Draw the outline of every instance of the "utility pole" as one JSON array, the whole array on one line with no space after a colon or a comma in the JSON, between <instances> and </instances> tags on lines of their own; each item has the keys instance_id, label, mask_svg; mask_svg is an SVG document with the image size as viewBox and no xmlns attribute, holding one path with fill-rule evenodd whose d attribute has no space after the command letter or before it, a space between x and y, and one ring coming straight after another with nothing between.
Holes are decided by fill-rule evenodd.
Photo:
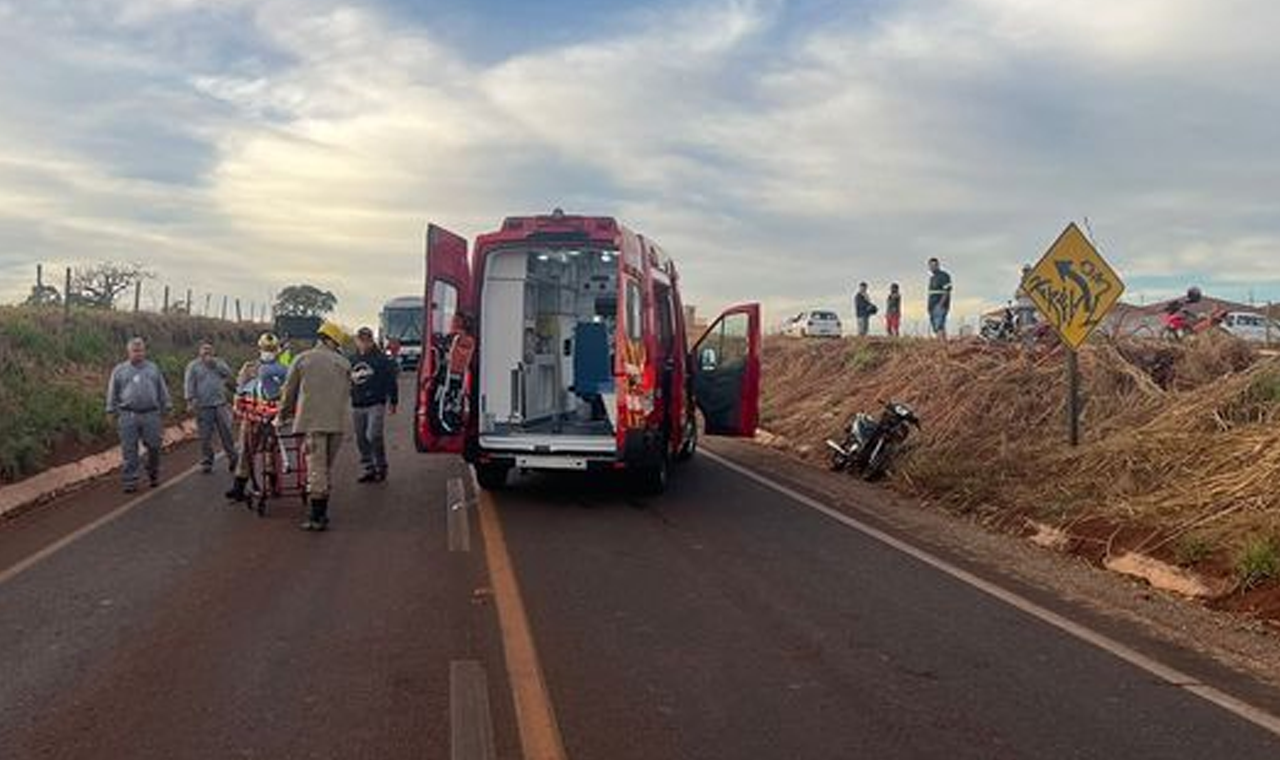
<instances>
[{"instance_id":1,"label":"utility pole","mask_svg":"<svg viewBox=\"0 0 1280 760\"><path fill-rule=\"evenodd\" d=\"M167 284L164 286L163 297L163 302L162 309L163 313L168 314L170 310L170 288Z\"/></svg>"},{"instance_id":2,"label":"utility pole","mask_svg":"<svg viewBox=\"0 0 1280 760\"><path fill-rule=\"evenodd\" d=\"M208 317L210 311L212 295L211 293L206 293L206 297L205 304L202 316Z\"/></svg>"},{"instance_id":3,"label":"utility pole","mask_svg":"<svg viewBox=\"0 0 1280 760\"><path fill-rule=\"evenodd\" d=\"M241 300L237 297L235 300L235 306L236 322L238 323L242 322L241 304Z\"/></svg>"},{"instance_id":4,"label":"utility pole","mask_svg":"<svg viewBox=\"0 0 1280 760\"><path fill-rule=\"evenodd\" d=\"M133 312L138 313L140 309L140 302L142 286L141 279L135 282L134 305Z\"/></svg>"},{"instance_id":5,"label":"utility pole","mask_svg":"<svg viewBox=\"0 0 1280 760\"><path fill-rule=\"evenodd\" d=\"M192 290L187 288L186 292L185 309L188 316L194 316L194 310Z\"/></svg>"},{"instance_id":6,"label":"utility pole","mask_svg":"<svg viewBox=\"0 0 1280 760\"><path fill-rule=\"evenodd\" d=\"M228 306L228 296L224 295L222 300L221 317L220 315L221 320L225 321L227 320Z\"/></svg>"}]
</instances>

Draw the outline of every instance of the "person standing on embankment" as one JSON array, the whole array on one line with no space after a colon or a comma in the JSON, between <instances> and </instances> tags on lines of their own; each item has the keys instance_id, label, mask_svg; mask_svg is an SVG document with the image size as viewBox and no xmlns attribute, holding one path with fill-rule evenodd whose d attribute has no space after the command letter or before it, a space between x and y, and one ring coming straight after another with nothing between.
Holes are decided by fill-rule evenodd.
<instances>
[{"instance_id":1,"label":"person standing on embankment","mask_svg":"<svg viewBox=\"0 0 1280 760\"><path fill-rule=\"evenodd\" d=\"M951 275L941 268L939 259L931 258L928 262L930 277L928 289L927 309L933 334L941 340L947 340L947 321L951 305L953 287Z\"/></svg>"},{"instance_id":2,"label":"person standing on embankment","mask_svg":"<svg viewBox=\"0 0 1280 760\"><path fill-rule=\"evenodd\" d=\"M854 299L854 307L856 322L856 329L858 337L866 337L869 333L871 317L877 312L877 308L870 298L867 282L861 282Z\"/></svg>"},{"instance_id":3,"label":"person standing on embankment","mask_svg":"<svg viewBox=\"0 0 1280 760\"><path fill-rule=\"evenodd\" d=\"M887 298L885 319L887 336L899 338L901 325L901 293L899 283L891 283Z\"/></svg>"},{"instance_id":4,"label":"person standing on embankment","mask_svg":"<svg viewBox=\"0 0 1280 760\"><path fill-rule=\"evenodd\" d=\"M159 485L164 416L172 409L171 398L163 375L156 364L148 360L146 343L141 337L134 337L127 344L127 360L116 366L111 374L106 395L106 413L115 417L118 427L123 464L122 483L126 494L137 491L140 474L139 444L146 448L146 467L151 487Z\"/></svg>"}]
</instances>

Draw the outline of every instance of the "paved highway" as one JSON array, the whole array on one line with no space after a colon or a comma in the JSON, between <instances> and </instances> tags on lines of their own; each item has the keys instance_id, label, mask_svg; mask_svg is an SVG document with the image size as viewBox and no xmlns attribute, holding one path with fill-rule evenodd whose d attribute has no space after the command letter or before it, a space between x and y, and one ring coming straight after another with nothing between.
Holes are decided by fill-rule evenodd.
<instances>
[{"instance_id":1,"label":"paved highway","mask_svg":"<svg viewBox=\"0 0 1280 760\"><path fill-rule=\"evenodd\" d=\"M340 475L331 533L314 535L296 531L299 506L285 503L264 520L222 502L223 477L187 473L133 503L103 486L0 526L0 758L36 758L630 758L1276 758L1280 747L1269 713L1221 699L1239 684L1175 684L1196 657L1176 653L1182 671L1163 672L1160 651L1151 662L1082 627L1067 605L1033 606L939 560L909 552L708 456L680 469L666 497L638 500L616 486L572 477L527 478L494 499L476 498L461 462L413 453L402 416L393 428L392 479L385 485L359 486L349 465Z\"/></svg>"}]
</instances>

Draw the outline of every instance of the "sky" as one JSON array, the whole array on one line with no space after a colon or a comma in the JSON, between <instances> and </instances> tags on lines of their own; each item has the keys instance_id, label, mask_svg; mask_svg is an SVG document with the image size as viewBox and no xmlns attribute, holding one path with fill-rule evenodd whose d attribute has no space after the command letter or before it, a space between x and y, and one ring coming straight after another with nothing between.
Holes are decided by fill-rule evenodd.
<instances>
[{"instance_id":1,"label":"sky","mask_svg":"<svg viewBox=\"0 0 1280 760\"><path fill-rule=\"evenodd\" d=\"M30 290L37 261L51 268L110 259L142 262L159 274L143 300L154 305L161 285L260 301L287 284L309 282L337 293L344 322L369 323L385 298L422 291L424 230L431 221L470 237L497 227L502 217L552 210L613 216L661 243L681 266L685 299L707 315L732 302L762 300L772 322L808 306L849 310L853 288L865 279L880 298L891 281L902 282L909 324L922 313L927 258L938 255L955 278L958 315L971 316L1010 297L1022 264L1038 259L1069 221L1080 223L1128 284L1131 301L1158 300L1197 282L1212 294L1240 300L1280 300L1280 50L1280 4L1263 0L702 0L635 2L588 0L369 0L0 0L0 302L18 301Z\"/></svg>"}]
</instances>

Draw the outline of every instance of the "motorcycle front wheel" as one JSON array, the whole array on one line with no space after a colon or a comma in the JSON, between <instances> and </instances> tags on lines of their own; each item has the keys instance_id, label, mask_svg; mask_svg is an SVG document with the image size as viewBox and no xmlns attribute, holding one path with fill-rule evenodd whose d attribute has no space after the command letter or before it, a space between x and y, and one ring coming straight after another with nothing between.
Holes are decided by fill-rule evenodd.
<instances>
[{"instance_id":1,"label":"motorcycle front wheel","mask_svg":"<svg viewBox=\"0 0 1280 760\"><path fill-rule=\"evenodd\" d=\"M829 462L829 467L831 471L840 472L848 469L852 461L851 455L844 452L846 451L835 444L834 441L828 440L827 443L830 451Z\"/></svg>"}]
</instances>

